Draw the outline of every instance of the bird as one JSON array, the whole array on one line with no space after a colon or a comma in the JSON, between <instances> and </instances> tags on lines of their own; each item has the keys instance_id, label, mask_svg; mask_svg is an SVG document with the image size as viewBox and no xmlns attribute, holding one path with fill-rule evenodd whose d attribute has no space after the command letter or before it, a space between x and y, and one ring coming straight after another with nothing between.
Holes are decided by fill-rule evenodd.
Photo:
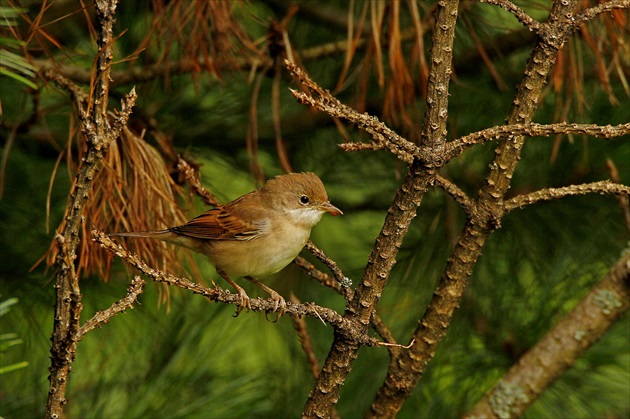
<instances>
[{"instance_id":1,"label":"bird","mask_svg":"<svg viewBox=\"0 0 630 419\"><path fill-rule=\"evenodd\" d=\"M162 230L112 233L108 236L152 238L176 244L205 255L224 279L235 289L241 298L235 317L245 308L251 309L250 299L245 290L233 281L232 277L246 278L268 293L274 302L274 311L280 309L278 317L284 312L286 305L284 298L274 290L257 280L278 272L295 259L309 239L312 228L328 213L335 216L344 214L341 210L330 203L324 186L320 178L312 172L283 174L269 180L260 188L244 195L224 205L213 208L181 225Z\"/></svg>"}]
</instances>

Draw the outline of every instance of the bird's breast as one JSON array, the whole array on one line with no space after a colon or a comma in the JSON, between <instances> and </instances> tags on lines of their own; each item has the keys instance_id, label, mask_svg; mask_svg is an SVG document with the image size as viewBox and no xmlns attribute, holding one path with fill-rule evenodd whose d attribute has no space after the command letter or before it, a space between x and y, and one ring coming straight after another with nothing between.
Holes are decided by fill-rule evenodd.
<instances>
[{"instance_id":1,"label":"bird's breast","mask_svg":"<svg viewBox=\"0 0 630 419\"><path fill-rule=\"evenodd\" d=\"M262 277L270 275L279 271L288 265L299 253L307 242L310 235L310 229L291 223L282 223L271 227L250 240L242 241L231 240L221 241L209 241L204 252L217 269L226 273L231 276L244 277L242 276Z\"/></svg>"}]
</instances>

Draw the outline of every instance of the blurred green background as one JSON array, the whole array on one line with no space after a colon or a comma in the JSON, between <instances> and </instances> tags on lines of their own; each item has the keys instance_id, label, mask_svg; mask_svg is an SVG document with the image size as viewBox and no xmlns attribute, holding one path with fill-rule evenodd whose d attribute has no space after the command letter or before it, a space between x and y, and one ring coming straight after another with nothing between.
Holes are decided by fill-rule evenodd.
<instances>
[{"instance_id":1,"label":"blurred green background","mask_svg":"<svg viewBox=\"0 0 630 419\"><path fill-rule=\"evenodd\" d=\"M172 289L169 305L159 305L156 285L149 283L136 306L80 341L68 391L67 417L298 417L314 382L290 317L271 324L261 314L245 313L234 319L234 307L214 304L192 294ZM617 201L610 196L582 196L544 203L510 213L490 239L474 271L462 305L427 371L399 417L454 417L463 415L529 347L533 345L603 277L630 239ZM54 300L53 268L33 267L46 251L63 214L71 181L64 161L55 173L55 162L69 135L70 100L56 88L39 80L37 119L12 135L12 129L33 115L33 89L13 77L0 76L2 119L0 137L6 161L0 213L0 301L18 299L0 318L2 367L28 362L0 375L0 416L7 418L44 416ZM357 284L405 168L386 152L344 153L335 145L343 140L331 120L295 102L287 88L297 86L284 76L281 88L283 138L295 171L314 171L322 178L332 202L344 211L344 217L325 217L315 229L311 238ZM155 121L160 130L172 136L175 148L201 164L202 184L225 202L255 188L244 141L253 86L245 72L224 73L220 80L208 74L171 74L169 78L134 83L139 96L135 116L144 121ZM435 190L424 197L377 310L399 341L405 344L424 311L464 220L464 214L445 193ZM627 314L526 412L525 417L599 417L617 418L630 417L630 324ZM559 141L557 158L553 159L555 138L529 139L513 181L512 195L540 189L607 179L606 159L613 159L624 185L630 183L630 146L627 137L612 141L577 136ZM493 64L508 88L501 90L482 61L461 61L450 89L449 139L504 122L532 42L493 58ZM560 89L549 89L535 117L536 122L626 123L630 120L627 94L622 81L612 76L608 93L595 75L596 55L578 40L569 44L586 75L573 90L566 85L579 83L568 76ZM45 27L64 47L47 52L77 67L89 71L95 53L79 3L60 0L44 13ZM385 348L362 348L337 405L341 418L362 416L384 378L389 358ZM483 4L463 9L456 40L455 62L477 49L469 33L471 24L485 40L496 41L521 29L509 15ZM292 292L302 300L343 311L343 299L311 279L292 264L266 283L287 298ZM492 143L470 149L447 166L442 173L473 197L482 183L493 154ZM307 15L311 2L303 2L287 28L294 50L345 39L345 31ZM95 277L82 278L84 320L123 296L131 276L117 260L109 283ZM129 31L117 41L117 60L134 52L149 29L153 10L140 2L127 2L119 7L115 32ZM260 162L267 177L281 173L271 122L271 78L263 78L258 102ZM270 19L282 20L284 9L279 1L253 1L235 6L235 14L253 40L265 35ZM344 63L343 53L310 60L305 66L316 82L332 90ZM315 319L307 319L316 355L323 362L332 341L332 328ZM380 114L384 94L370 71L366 91L368 111ZM357 71L337 96L351 105L359 92ZM134 62L116 64L115 71L150 64L156 52L149 48ZM536 16L545 16L544 2L519 2ZM37 16L42 3L25 1L19 4L30 17ZM316 2L324 10L337 10L345 20L347 4ZM202 258L196 258L206 275L226 287ZM132 85L114 85L113 100L129 90ZM424 98L419 93L411 107L421 116ZM388 119L389 126L403 133L411 128ZM347 126L351 139L366 140L365 135ZM191 217L204 210L199 203L185 211ZM423 18L430 10L430 2L420 2ZM50 222L47 228L47 197L50 190ZM43 50L30 51L37 59L45 59ZM402 9L401 26L411 21ZM260 291L244 283L251 296ZM310 254L303 255L325 270ZM12 38L6 27L2 39Z\"/></svg>"}]
</instances>

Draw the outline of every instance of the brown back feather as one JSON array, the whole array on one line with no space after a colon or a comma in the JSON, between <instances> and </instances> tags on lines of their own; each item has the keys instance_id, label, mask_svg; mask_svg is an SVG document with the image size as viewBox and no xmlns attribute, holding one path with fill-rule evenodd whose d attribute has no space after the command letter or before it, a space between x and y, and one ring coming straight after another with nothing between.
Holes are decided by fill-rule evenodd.
<instances>
[{"instance_id":1,"label":"brown back feather","mask_svg":"<svg viewBox=\"0 0 630 419\"><path fill-rule=\"evenodd\" d=\"M199 239L214 240L249 240L256 237L261 231L264 226L259 220L264 219L264 210L257 206L252 206L253 201L258 201L258 191L254 191L239 198L222 207L212 209L192 219L184 225L171 228L169 230L178 234Z\"/></svg>"}]
</instances>

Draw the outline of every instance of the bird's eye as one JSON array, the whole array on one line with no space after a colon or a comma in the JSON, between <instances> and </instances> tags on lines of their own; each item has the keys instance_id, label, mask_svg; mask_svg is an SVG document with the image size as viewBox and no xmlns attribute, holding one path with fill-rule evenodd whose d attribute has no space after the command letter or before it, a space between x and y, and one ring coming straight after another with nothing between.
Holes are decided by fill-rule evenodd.
<instances>
[{"instance_id":1,"label":"bird's eye","mask_svg":"<svg viewBox=\"0 0 630 419\"><path fill-rule=\"evenodd\" d=\"M309 202L309 197L305 195L301 195L299 199L302 204L308 204Z\"/></svg>"}]
</instances>

